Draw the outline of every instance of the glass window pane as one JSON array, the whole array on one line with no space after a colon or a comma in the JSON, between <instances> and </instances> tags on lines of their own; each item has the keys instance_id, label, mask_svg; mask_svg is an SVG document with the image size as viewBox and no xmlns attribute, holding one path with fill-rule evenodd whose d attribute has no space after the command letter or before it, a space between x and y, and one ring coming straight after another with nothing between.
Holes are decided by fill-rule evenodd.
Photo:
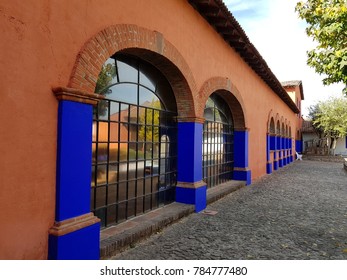
<instances>
[{"instance_id":1,"label":"glass window pane","mask_svg":"<svg viewBox=\"0 0 347 280\"><path fill-rule=\"evenodd\" d=\"M206 110L205 108L204 115L205 120L210 121L214 121L214 110L210 108L207 108Z\"/></svg>"},{"instance_id":2,"label":"glass window pane","mask_svg":"<svg viewBox=\"0 0 347 280\"><path fill-rule=\"evenodd\" d=\"M105 95L108 91L109 86L117 82L117 78L116 74L117 74L116 68L115 61L113 58L109 58L104 64L99 74L98 80L97 80L95 92L98 93Z\"/></svg>"},{"instance_id":3,"label":"glass window pane","mask_svg":"<svg viewBox=\"0 0 347 280\"><path fill-rule=\"evenodd\" d=\"M129 121L128 117L129 113L129 105L125 104L121 104L121 109L119 118L120 122L127 122Z\"/></svg>"},{"instance_id":4,"label":"glass window pane","mask_svg":"<svg viewBox=\"0 0 347 280\"><path fill-rule=\"evenodd\" d=\"M111 101L110 104L110 121L119 121L119 107L120 103L113 101Z\"/></svg>"},{"instance_id":5,"label":"glass window pane","mask_svg":"<svg viewBox=\"0 0 347 280\"><path fill-rule=\"evenodd\" d=\"M144 161L138 161L137 172L137 178L143 178L144 176L144 169L145 165Z\"/></svg>"},{"instance_id":6,"label":"glass window pane","mask_svg":"<svg viewBox=\"0 0 347 280\"><path fill-rule=\"evenodd\" d=\"M110 142L118 142L119 140L119 123L113 122L115 123L110 123Z\"/></svg>"},{"instance_id":7,"label":"glass window pane","mask_svg":"<svg viewBox=\"0 0 347 280\"><path fill-rule=\"evenodd\" d=\"M116 221L117 206L116 205L112 205L107 207L107 225L111 225L115 223Z\"/></svg>"},{"instance_id":8,"label":"glass window pane","mask_svg":"<svg viewBox=\"0 0 347 280\"><path fill-rule=\"evenodd\" d=\"M111 100L128 103L133 104L137 104L138 100L137 99L137 84L121 83L122 84L117 84L110 87L110 91L107 95L106 97Z\"/></svg>"},{"instance_id":9,"label":"glass window pane","mask_svg":"<svg viewBox=\"0 0 347 280\"><path fill-rule=\"evenodd\" d=\"M169 111L176 112L177 110L176 105L176 101L175 96L170 85L166 79L162 77L157 80L157 84L156 93L160 98L161 101L164 102L163 107L164 108Z\"/></svg>"},{"instance_id":10,"label":"glass window pane","mask_svg":"<svg viewBox=\"0 0 347 280\"><path fill-rule=\"evenodd\" d=\"M108 140L108 123L106 122L99 122L98 129L98 141L101 142L107 142Z\"/></svg>"},{"instance_id":11,"label":"glass window pane","mask_svg":"<svg viewBox=\"0 0 347 280\"><path fill-rule=\"evenodd\" d=\"M120 148L119 155L120 161L127 161L128 155L128 144L126 143L122 143L120 144Z\"/></svg>"},{"instance_id":12,"label":"glass window pane","mask_svg":"<svg viewBox=\"0 0 347 280\"><path fill-rule=\"evenodd\" d=\"M118 171L117 169L118 165L116 164L109 164L108 177L108 181L109 185L111 183L116 183L118 179Z\"/></svg>"},{"instance_id":13,"label":"glass window pane","mask_svg":"<svg viewBox=\"0 0 347 280\"><path fill-rule=\"evenodd\" d=\"M137 182L135 181L130 181L128 184L128 197L126 198L130 199L135 197L136 186Z\"/></svg>"},{"instance_id":14,"label":"glass window pane","mask_svg":"<svg viewBox=\"0 0 347 280\"><path fill-rule=\"evenodd\" d=\"M106 203L106 187L98 187L95 189L96 193L96 208L98 208L105 205Z\"/></svg>"},{"instance_id":15,"label":"glass window pane","mask_svg":"<svg viewBox=\"0 0 347 280\"><path fill-rule=\"evenodd\" d=\"M109 161L114 163L118 161L118 143L110 143L109 146Z\"/></svg>"},{"instance_id":16,"label":"glass window pane","mask_svg":"<svg viewBox=\"0 0 347 280\"><path fill-rule=\"evenodd\" d=\"M97 133L96 134L97 130L97 122L95 121L93 121L92 128L92 141L95 142L97 141L96 137Z\"/></svg>"},{"instance_id":17,"label":"glass window pane","mask_svg":"<svg viewBox=\"0 0 347 280\"><path fill-rule=\"evenodd\" d=\"M98 143L97 148L97 157L96 159L98 164L102 163L106 163L108 158L108 144L106 143Z\"/></svg>"},{"instance_id":18,"label":"glass window pane","mask_svg":"<svg viewBox=\"0 0 347 280\"><path fill-rule=\"evenodd\" d=\"M139 91L139 105L141 106L154 108L158 109L162 109L162 105L161 102L157 96L151 91L144 87L140 86Z\"/></svg>"},{"instance_id":19,"label":"glass window pane","mask_svg":"<svg viewBox=\"0 0 347 280\"><path fill-rule=\"evenodd\" d=\"M138 81L138 71L135 67L121 61L117 60L117 64L119 77L120 82L132 82L137 83Z\"/></svg>"},{"instance_id":20,"label":"glass window pane","mask_svg":"<svg viewBox=\"0 0 347 280\"><path fill-rule=\"evenodd\" d=\"M113 204L117 202L117 192L118 186L117 184L113 184L108 186L108 204Z\"/></svg>"},{"instance_id":21,"label":"glass window pane","mask_svg":"<svg viewBox=\"0 0 347 280\"><path fill-rule=\"evenodd\" d=\"M139 68L140 74L140 84L141 84L149 88L150 90L155 91L156 83L156 81L160 75L159 71L157 69L146 63L141 63Z\"/></svg>"},{"instance_id":22,"label":"glass window pane","mask_svg":"<svg viewBox=\"0 0 347 280\"><path fill-rule=\"evenodd\" d=\"M138 120L137 122L138 107L136 106L130 106L130 110L129 121L130 123L134 123L137 124Z\"/></svg>"},{"instance_id":23,"label":"glass window pane","mask_svg":"<svg viewBox=\"0 0 347 280\"><path fill-rule=\"evenodd\" d=\"M110 101L105 100L101 100L98 104L97 112L97 116L99 120L107 120L108 118L109 102Z\"/></svg>"}]
</instances>

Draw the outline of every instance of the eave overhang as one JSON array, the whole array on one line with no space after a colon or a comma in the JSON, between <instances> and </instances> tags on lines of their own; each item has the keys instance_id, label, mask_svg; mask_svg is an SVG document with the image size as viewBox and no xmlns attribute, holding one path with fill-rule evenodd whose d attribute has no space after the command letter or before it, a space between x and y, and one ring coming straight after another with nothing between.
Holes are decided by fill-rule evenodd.
<instances>
[{"instance_id":1,"label":"eave overhang","mask_svg":"<svg viewBox=\"0 0 347 280\"><path fill-rule=\"evenodd\" d=\"M287 105L294 113L300 113L300 111L296 105L292 100L276 77L268 66L266 62L254 46L250 41L245 32L225 5L222 0L187 0L207 21L222 37L242 58L255 72Z\"/></svg>"}]
</instances>

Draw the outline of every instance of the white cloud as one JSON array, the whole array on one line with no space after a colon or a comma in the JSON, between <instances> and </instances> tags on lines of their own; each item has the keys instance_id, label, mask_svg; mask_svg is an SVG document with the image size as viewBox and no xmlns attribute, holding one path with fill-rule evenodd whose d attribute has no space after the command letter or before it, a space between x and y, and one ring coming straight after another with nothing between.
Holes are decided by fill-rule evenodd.
<instances>
[{"instance_id":1,"label":"white cloud","mask_svg":"<svg viewBox=\"0 0 347 280\"><path fill-rule=\"evenodd\" d=\"M225 3L244 29L251 42L253 43L265 60L273 72L280 81L295 80L302 80L303 84L305 100L302 107L304 115L307 115L307 107L321 100L324 100L331 96L341 95L343 85L323 86L321 76L315 73L313 69L307 66L306 61L306 51L314 47L314 42L305 34L305 24L298 16L295 12L295 6L298 0L288 0L284 1L278 0L255 0L249 1L227 0ZM268 10L265 12L259 12L260 17L254 17L250 11L255 7ZM241 6L246 1L247 5Z\"/></svg>"}]
</instances>

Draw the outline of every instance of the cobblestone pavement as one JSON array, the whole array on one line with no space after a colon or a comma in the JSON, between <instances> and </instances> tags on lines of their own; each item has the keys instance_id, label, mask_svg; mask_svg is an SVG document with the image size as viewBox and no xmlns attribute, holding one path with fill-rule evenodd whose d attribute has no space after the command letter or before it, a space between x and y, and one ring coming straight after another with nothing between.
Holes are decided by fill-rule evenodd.
<instances>
[{"instance_id":1,"label":"cobblestone pavement","mask_svg":"<svg viewBox=\"0 0 347 280\"><path fill-rule=\"evenodd\" d=\"M347 259L347 173L342 167L342 163L330 163L304 160L296 162L260 179L252 184L237 191L208 206L207 210L218 211L214 216L201 213L195 213L168 227L132 248L113 257L113 259L242 259Z\"/></svg>"}]
</instances>

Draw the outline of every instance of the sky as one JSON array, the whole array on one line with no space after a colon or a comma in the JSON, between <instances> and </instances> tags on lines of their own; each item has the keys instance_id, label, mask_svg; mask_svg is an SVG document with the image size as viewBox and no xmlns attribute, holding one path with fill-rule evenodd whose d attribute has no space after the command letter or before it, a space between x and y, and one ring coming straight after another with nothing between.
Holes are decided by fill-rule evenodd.
<instances>
[{"instance_id":1,"label":"sky","mask_svg":"<svg viewBox=\"0 0 347 280\"><path fill-rule=\"evenodd\" d=\"M295 6L298 0L225 0L223 1L244 30L249 39L259 52L280 82L284 81L301 80L303 85L304 97L302 104L302 113L305 118L308 113L308 107L320 101L324 101L330 97L338 97L342 96L343 84L336 84L328 86L324 86L322 82L323 77L318 74L306 64L307 59L306 52L314 48L315 44L306 34L305 30L306 24L303 20L299 19L298 15L295 11Z\"/></svg>"}]
</instances>

